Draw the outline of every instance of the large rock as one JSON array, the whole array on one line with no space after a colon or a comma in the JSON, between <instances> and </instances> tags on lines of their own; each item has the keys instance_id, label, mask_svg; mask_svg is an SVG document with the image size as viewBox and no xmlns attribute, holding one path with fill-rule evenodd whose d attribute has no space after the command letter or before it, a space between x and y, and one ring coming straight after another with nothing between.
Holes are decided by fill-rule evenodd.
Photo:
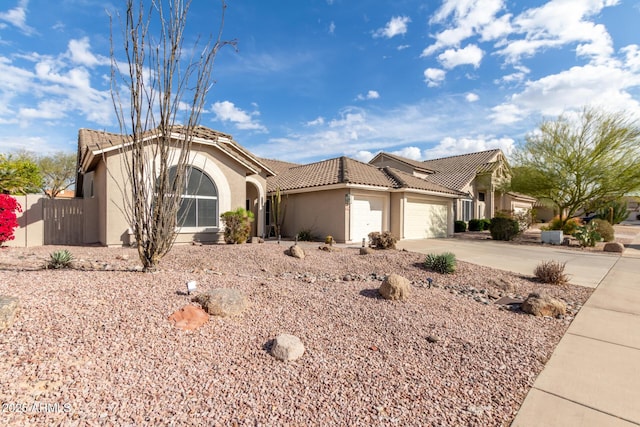
<instances>
[{"instance_id":1,"label":"large rock","mask_svg":"<svg viewBox=\"0 0 640 427\"><path fill-rule=\"evenodd\" d=\"M516 286L504 278L500 277L501 278L489 278L488 283L491 286L497 289L508 293L512 293L516 291Z\"/></svg>"},{"instance_id":2,"label":"large rock","mask_svg":"<svg viewBox=\"0 0 640 427\"><path fill-rule=\"evenodd\" d=\"M373 249L369 247L361 247L359 251L360 255L367 255L373 253Z\"/></svg>"},{"instance_id":3,"label":"large rock","mask_svg":"<svg viewBox=\"0 0 640 427\"><path fill-rule=\"evenodd\" d=\"M12 326L18 313L20 308L18 299L14 297L0 295L0 332L5 330Z\"/></svg>"},{"instance_id":4,"label":"large rock","mask_svg":"<svg viewBox=\"0 0 640 427\"><path fill-rule=\"evenodd\" d=\"M547 295L542 295L538 293L531 293L523 302L521 307L524 312L537 316L548 316L555 317L566 314L566 304L563 302Z\"/></svg>"},{"instance_id":5,"label":"large rock","mask_svg":"<svg viewBox=\"0 0 640 427\"><path fill-rule=\"evenodd\" d=\"M248 304L246 299L242 293L237 289L223 288L218 288L196 296L192 299L201 305L205 311L211 315L226 317L240 314L245 310Z\"/></svg>"},{"instance_id":6,"label":"large rock","mask_svg":"<svg viewBox=\"0 0 640 427\"><path fill-rule=\"evenodd\" d=\"M193 305L187 305L169 316L169 321L173 322L177 328L184 330L195 330L201 326L209 320L209 315L202 309Z\"/></svg>"},{"instance_id":7,"label":"large rock","mask_svg":"<svg viewBox=\"0 0 640 427\"><path fill-rule=\"evenodd\" d=\"M303 259L305 258L305 254L303 249L299 246L298 245L294 245L289 248L288 252L290 256L295 257L293 258Z\"/></svg>"},{"instance_id":8,"label":"large rock","mask_svg":"<svg viewBox=\"0 0 640 427\"><path fill-rule=\"evenodd\" d=\"M612 252L621 253L624 251L624 247L621 243L617 242L609 242L604 245L603 250L605 252Z\"/></svg>"},{"instance_id":9,"label":"large rock","mask_svg":"<svg viewBox=\"0 0 640 427\"><path fill-rule=\"evenodd\" d=\"M303 344L299 338L295 336L287 334L280 334L275 339L271 348L271 354L276 358L282 361L292 361L298 359L304 354L305 348Z\"/></svg>"},{"instance_id":10,"label":"large rock","mask_svg":"<svg viewBox=\"0 0 640 427\"><path fill-rule=\"evenodd\" d=\"M405 300L408 298L410 290L410 284L409 280L397 274L389 274L383 281L379 289L379 293L383 298L391 300Z\"/></svg>"}]
</instances>

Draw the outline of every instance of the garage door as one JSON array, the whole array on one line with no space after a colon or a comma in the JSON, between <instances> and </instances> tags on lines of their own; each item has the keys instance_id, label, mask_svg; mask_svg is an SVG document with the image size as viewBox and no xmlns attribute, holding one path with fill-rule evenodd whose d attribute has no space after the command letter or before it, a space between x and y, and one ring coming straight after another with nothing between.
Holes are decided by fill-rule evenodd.
<instances>
[{"instance_id":1,"label":"garage door","mask_svg":"<svg viewBox=\"0 0 640 427\"><path fill-rule=\"evenodd\" d=\"M416 239L427 238L446 237L447 233L447 223L448 209L446 204L441 204L415 199L408 199L405 208L404 235L405 239Z\"/></svg>"},{"instance_id":2,"label":"garage door","mask_svg":"<svg viewBox=\"0 0 640 427\"><path fill-rule=\"evenodd\" d=\"M351 216L350 220L351 240L354 242L360 242L364 238L368 240L368 234L373 231L383 231L383 216L384 199L377 197L361 197L355 196L351 204Z\"/></svg>"}]
</instances>

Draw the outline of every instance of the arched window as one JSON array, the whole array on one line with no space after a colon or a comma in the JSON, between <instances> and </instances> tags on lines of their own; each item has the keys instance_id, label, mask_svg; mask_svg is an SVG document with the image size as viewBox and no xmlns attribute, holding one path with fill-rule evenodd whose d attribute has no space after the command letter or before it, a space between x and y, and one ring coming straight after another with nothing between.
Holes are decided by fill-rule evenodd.
<instances>
[{"instance_id":1,"label":"arched window","mask_svg":"<svg viewBox=\"0 0 640 427\"><path fill-rule=\"evenodd\" d=\"M216 227L218 224L218 195L216 187L213 181L204 173L199 169L188 166L186 169L184 188L181 194L181 205L177 213L178 226L183 227ZM171 182L174 179L176 171L176 167L169 168L169 176Z\"/></svg>"}]
</instances>

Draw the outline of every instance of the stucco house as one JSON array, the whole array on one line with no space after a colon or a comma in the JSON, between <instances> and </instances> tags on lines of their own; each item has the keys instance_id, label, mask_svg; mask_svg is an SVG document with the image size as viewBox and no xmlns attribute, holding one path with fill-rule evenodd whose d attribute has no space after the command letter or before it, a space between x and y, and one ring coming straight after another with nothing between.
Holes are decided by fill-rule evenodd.
<instances>
[{"instance_id":1,"label":"stucco house","mask_svg":"<svg viewBox=\"0 0 640 427\"><path fill-rule=\"evenodd\" d=\"M511 173L507 160L500 149L484 151L423 161L416 161L386 152L378 153L369 163L378 167L392 167L417 177L436 183L464 194L454 203L455 219L465 221L472 219L492 218L499 211L521 212L532 208L537 200L525 195L501 191L502 185L510 179Z\"/></svg>"},{"instance_id":2,"label":"stucco house","mask_svg":"<svg viewBox=\"0 0 640 427\"><path fill-rule=\"evenodd\" d=\"M233 140L231 136L200 126L195 131L190 155L191 181L199 184L193 187L187 183L183 196L192 200L187 221L180 229L176 243L198 240L204 242L220 242L223 229L220 220L220 213L239 207L244 207L253 211L255 218L252 235L260 235L264 233L265 215L264 208L267 187L266 180L275 174L268 166ZM129 244L130 227L123 212L123 188L127 178L122 165L126 140L119 134L80 128L78 136L78 172L76 184L76 198L93 199L91 211L86 213L92 219L84 229L84 243L98 243L104 245L118 245ZM173 126L171 137L177 140L185 137L183 126ZM151 145L158 134L150 131L147 137Z\"/></svg>"}]
</instances>

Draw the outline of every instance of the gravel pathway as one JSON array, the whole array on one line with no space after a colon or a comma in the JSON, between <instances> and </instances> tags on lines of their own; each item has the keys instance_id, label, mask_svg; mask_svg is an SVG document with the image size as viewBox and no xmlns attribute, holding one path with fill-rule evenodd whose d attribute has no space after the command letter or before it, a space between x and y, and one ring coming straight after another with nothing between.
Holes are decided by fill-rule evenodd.
<instances>
[{"instance_id":1,"label":"gravel pathway","mask_svg":"<svg viewBox=\"0 0 640 427\"><path fill-rule=\"evenodd\" d=\"M13 327L0 333L0 392L2 425L200 425L212 426L387 425L489 426L508 425L572 319L537 318L490 303L502 292L493 285L508 282L516 288L506 294L525 295L534 290L543 290L570 303L574 315L593 290L574 286L550 287L516 275L460 262L456 274L445 276L424 270L422 254L399 251L379 251L362 257L355 248L328 252L306 245L307 258L299 261L284 254L286 246L273 243L231 246L178 246L162 261L159 273L137 273L137 254L132 249L68 247L77 259L74 270L41 270L53 247L0 249L0 294L19 297L22 309ZM213 318L197 331L185 332L174 328L166 318L191 300L184 292L187 280L197 280L199 291L222 287L240 288L250 302L249 310L234 318ZM280 362L267 353L272 339L282 333L296 335L305 343L306 353L296 362ZM381 278L390 273L399 273L413 282L411 298L406 302L389 302L376 296ZM433 278L434 288L426 287L426 277Z\"/></svg>"}]
</instances>

